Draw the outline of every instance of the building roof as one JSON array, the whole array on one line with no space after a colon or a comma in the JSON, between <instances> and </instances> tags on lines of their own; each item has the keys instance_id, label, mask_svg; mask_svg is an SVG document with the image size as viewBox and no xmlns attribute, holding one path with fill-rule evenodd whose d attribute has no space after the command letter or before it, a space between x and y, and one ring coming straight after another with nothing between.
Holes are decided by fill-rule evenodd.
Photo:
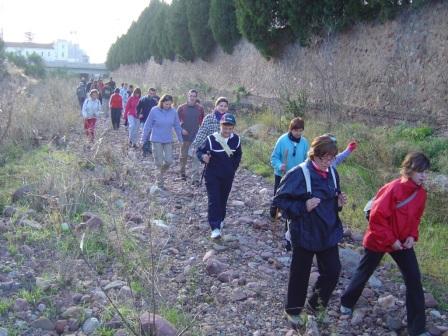
<instances>
[{"instance_id":1,"label":"building roof","mask_svg":"<svg viewBox=\"0 0 448 336\"><path fill-rule=\"evenodd\" d=\"M44 44L44 43L23 42L5 42L5 47L25 48L45 49L52 49L54 48L53 43Z\"/></svg>"}]
</instances>

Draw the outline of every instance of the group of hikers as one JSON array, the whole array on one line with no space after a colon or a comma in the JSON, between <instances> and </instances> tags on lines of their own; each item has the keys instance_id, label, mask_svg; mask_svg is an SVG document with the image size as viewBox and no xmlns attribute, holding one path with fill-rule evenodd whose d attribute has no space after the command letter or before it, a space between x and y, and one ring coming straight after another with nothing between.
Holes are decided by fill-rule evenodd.
<instances>
[{"instance_id":1,"label":"group of hikers","mask_svg":"<svg viewBox=\"0 0 448 336\"><path fill-rule=\"evenodd\" d=\"M313 139L310 144L303 134L305 127L303 118L293 118L290 123L288 131L277 139L271 157L271 164L274 170L274 196L269 212L273 219L286 219L286 239L292 252L285 310L286 317L294 328L302 327L306 322L306 314L314 314L327 306L331 295L337 285L341 269L338 246L344 235L339 213L347 202L347 195L341 191L340 180L336 167L346 159L359 146L355 140L350 141L345 150L339 153L336 137L331 134L324 134ZM144 97L139 87L133 88L130 96L128 88L124 82L120 88L114 88L108 104L111 111L111 122L114 130L119 129L121 117L128 128L129 147L137 148L141 145L144 155L152 154L158 171L157 186L164 188L165 173L173 163L173 130L181 146L180 165L180 178L187 181L186 169L187 161L191 158L191 183L198 186L204 177L208 198L208 218L212 240L221 238L226 214L227 202L242 155L241 139L235 132L236 116L228 112L229 100L224 97L217 98L212 112L206 115L204 108L199 102L197 89L188 90L186 102L175 109L172 95L165 94L158 98L155 88L150 88ZM363 240L364 253L350 283L342 295L340 309L341 314L350 316L368 280L379 264L384 254L389 253L401 271L406 287L407 328L410 336L429 336L425 324L425 303L419 268L413 246L418 240L418 227L425 207L426 192L423 186L431 163L426 155L420 152L411 152L406 155L401 167L401 176L380 188L371 204L368 217L368 227ZM90 141L94 140L96 118L101 114L100 88L92 87L82 105L85 133ZM307 301L307 292L312 263L315 256L317 260L319 276ZM115 84L111 78L107 85Z\"/></svg>"}]
</instances>

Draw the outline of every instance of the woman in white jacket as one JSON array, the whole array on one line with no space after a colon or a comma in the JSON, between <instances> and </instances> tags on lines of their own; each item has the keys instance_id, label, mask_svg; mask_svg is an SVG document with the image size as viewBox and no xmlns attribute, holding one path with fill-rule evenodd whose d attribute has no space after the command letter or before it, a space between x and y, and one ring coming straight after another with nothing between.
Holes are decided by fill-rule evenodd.
<instances>
[{"instance_id":1,"label":"woman in white jacket","mask_svg":"<svg viewBox=\"0 0 448 336\"><path fill-rule=\"evenodd\" d=\"M96 121L100 114L101 104L98 98L99 97L99 93L97 89L92 89L89 94L89 97L84 101L82 109L82 116L84 121L84 125L85 133L87 137L90 142L94 142Z\"/></svg>"}]
</instances>

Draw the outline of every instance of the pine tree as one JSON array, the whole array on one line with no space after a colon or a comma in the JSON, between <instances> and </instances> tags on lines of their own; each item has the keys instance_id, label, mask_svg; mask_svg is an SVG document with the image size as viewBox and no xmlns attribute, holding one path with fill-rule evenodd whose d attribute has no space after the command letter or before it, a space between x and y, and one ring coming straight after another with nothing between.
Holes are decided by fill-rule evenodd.
<instances>
[{"instance_id":1,"label":"pine tree","mask_svg":"<svg viewBox=\"0 0 448 336\"><path fill-rule=\"evenodd\" d=\"M209 22L210 0L188 0L186 3L186 10L188 21L188 28L190 35L193 49L196 55L203 59L205 59L213 49L216 44L209 26Z\"/></svg>"},{"instance_id":2,"label":"pine tree","mask_svg":"<svg viewBox=\"0 0 448 336\"><path fill-rule=\"evenodd\" d=\"M170 9L168 17L169 26L168 24L169 40L172 42L174 51L180 61L193 61L195 57L188 28L188 19L186 13L186 0L173 0Z\"/></svg>"},{"instance_id":3,"label":"pine tree","mask_svg":"<svg viewBox=\"0 0 448 336\"><path fill-rule=\"evenodd\" d=\"M211 0L209 18L209 22L214 38L226 53L231 54L235 45L237 44L241 36L237 28L236 21L235 6L233 1L225 0Z\"/></svg>"}]
</instances>

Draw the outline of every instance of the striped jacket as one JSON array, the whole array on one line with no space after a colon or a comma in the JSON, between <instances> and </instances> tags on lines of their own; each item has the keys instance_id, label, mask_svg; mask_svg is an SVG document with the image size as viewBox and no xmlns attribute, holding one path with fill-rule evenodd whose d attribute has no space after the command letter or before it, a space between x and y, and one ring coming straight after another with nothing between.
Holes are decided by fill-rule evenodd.
<instances>
[{"instance_id":1,"label":"striped jacket","mask_svg":"<svg viewBox=\"0 0 448 336\"><path fill-rule=\"evenodd\" d=\"M211 113L207 115L206 115L202 123L202 124L197 133L195 139L192 144L192 148L199 148L205 141L207 137L215 132L218 132L220 128L220 116L222 116L219 112L215 111Z\"/></svg>"}]
</instances>

